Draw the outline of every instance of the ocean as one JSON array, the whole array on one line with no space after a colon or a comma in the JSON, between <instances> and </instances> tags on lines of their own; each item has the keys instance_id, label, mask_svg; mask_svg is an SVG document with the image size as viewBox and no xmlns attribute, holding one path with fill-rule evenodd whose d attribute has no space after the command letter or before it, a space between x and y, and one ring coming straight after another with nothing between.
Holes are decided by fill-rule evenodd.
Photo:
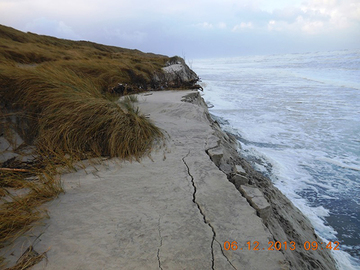
<instances>
[{"instance_id":1,"label":"ocean","mask_svg":"<svg viewBox=\"0 0 360 270\"><path fill-rule=\"evenodd\" d=\"M236 135L241 145L241 154L249 160L255 168L271 178L273 182L311 221L318 235L325 241L339 241L340 251L332 251L340 269L345 270L360 269L360 51L338 51L259 56L247 56L231 58L193 60L191 67L200 76L204 90L203 97L208 104L210 113L221 123L223 129Z\"/></svg>"}]
</instances>

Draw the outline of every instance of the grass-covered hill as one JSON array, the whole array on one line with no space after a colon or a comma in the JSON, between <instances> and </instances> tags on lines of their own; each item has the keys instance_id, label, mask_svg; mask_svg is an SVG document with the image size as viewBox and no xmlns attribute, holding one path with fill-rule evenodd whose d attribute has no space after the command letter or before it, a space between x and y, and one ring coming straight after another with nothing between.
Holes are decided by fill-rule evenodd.
<instances>
[{"instance_id":1,"label":"grass-covered hill","mask_svg":"<svg viewBox=\"0 0 360 270\"><path fill-rule=\"evenodd\" d=\"M160 87L160 82L154 79L154 74L162 74L162 69L170 59L169 57L109 46L83 41L72 41L29 33L24 33L8 27L0 25L0 105L2 114L17 113L15 122L22 123L17 129L21 129L20 134L26 142L41 142L40 148L48 148L52 151L74 152L86 152L91 151L97 154L125 157L129 155L141 155L153 139L152 134L157 134L154 127L145 119L124 110L114 102L113 91L124 94ZM141 130L145 133L139 142L136 137Z\"/></svg>"},{"instance_id":2,"label":"grass-covered hill","mask_svg":"<svg viewBox=\"0 0 360 270\"><path fill-rule=\"evenodd\" d=\"M9 27L0 25L0 62L6 65L14 64L21 68L26 68L44 65L50 67L58 72L64 69L69 70L79 75L86 75L95 79L103 91L108 91L119 83L124 83L131 84L135 87L141 87L157 88L156 82L152 82L154 73L161 72L161 69L169 59L169 57L111 46L107 46L86 41L74 41L62 39L30 33L24 33Z\"/></svg>"},{"instance_id":3,"label":"grass-covered hill","mask_svg":"<svg viewBox=\"0 0 360 270\"><path fill-rule=\"evenodd\" d=\"M162 137L161 131L134 106L135 98L129 98L120 104L118 96L153 89L163 89L174 84L169 84L162 68L172 63L179 64L185 62L177 57L170 58L166 56L98 44L85 41L72 41L18 31L12 28L0 25L0 248L29 227L35 221L42 217L43 213L37 210L37 206L51 199L62 191L56 172L59 165L73 165L76 161L86 158L104 156L137 159L151 150L154 142ZM197 78L191 70L193 78Z\"/></svg>"}]
</instances>

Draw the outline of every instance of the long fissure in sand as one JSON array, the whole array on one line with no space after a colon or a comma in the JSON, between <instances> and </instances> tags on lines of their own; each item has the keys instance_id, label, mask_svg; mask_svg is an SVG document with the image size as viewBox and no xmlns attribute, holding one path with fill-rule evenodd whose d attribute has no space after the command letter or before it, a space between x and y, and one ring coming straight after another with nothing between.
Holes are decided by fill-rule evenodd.
<instances>
[{"instance_id":1,"label":"long fissure in sand","mask_svg":"<svg viewBox=\"0 0 360 270\"><path fill-rule=\"evenodd\" d=\"M157 253L157 257L159 266L159 269L163 270L162 265L161 267L160 251L160 250L162 246L162 242L161 227L160 228L161 220L161 216L159 216L158 226L158 230L159 234L160 242Z\"/></svg>"},{"instance_id":2,"label":"long fissure in sand","mask_svg":"<svg viewBox=\"0 0 360 270\"><path fill-rule=\"evenodd\" d=\"M211 243L212 264L212 269L214 270L214 254L213 245L216 235L215 231L211 224L206 221L206 218L203 212L200 207L200 206L196 200L196 194L197 190L196 186L194 182L194 178L190 172L190 169L188 165L185 160L185 158L189 156L190 152L190 150L186 156L182 158L182 160L187 169L187 172L191 179L191 182L194 190L193 195L193 197L192 202L196 204L199 211L203 218L205 224L206 224L211 228L213 235L213 237Z\"/></svg>"},{"instance_id":3,"label":"long fissure in sand","mask_svg":"<svg viewBox=\"0 0 360 270\"><path fill-rule=\"evenodd\" d=\"M191 182L194 190L193 195L193 197L192 202L196 204L199 211L203 218L205 224L207 224L210 228L213 234L212 240L211 243L212 265L212 269L214 270L215 268L215 264L214 247L214 243L215 241L219 244L222 254L226 259L233 269L237 270L224 253L221 245L216 239L216 233L214 228L211 223L207 221L206 217L198 202L196 201L196 197L197 189L195 183L194 178L190 171L190 169L188 165L185 160L188 156L189 156L190 152L190 150L186 156L182 158L182 160L187 169L187 172L191 179Z\"/></svg>"}]
</instances>

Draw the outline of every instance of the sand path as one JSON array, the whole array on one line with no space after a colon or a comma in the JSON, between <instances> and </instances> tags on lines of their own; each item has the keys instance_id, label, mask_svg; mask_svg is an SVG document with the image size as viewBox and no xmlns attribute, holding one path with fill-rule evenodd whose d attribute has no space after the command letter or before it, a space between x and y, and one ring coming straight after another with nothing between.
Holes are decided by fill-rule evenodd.
<instances>
[{"instance_id":1,"label":"sand path","mask_svg":"<svg viewBox=\"0 0 360 270\"><path fill-rule=\"evenodd\" d=\"M102 164L62 176L67 193L47 205L51 218L45 221L46 226L38 228L33 233L44 232L36 243L35 248L39 253L51 248L47 253L48 263L42 262L32 269L204 269L287 269L282 252L267 250L272 236L254 210L209 158L205 151L215 143L213 132L206 117L204 108L198 105L180 101L189 91L168 91L139 96L139 106L169 137L166 146L138 162L126 162L115 159L109 160ZM238 250L224 250L224 241L237 241ZM253 249L255 240L260 243L258 251L247 249L249 240Z\"/></svg>"}]
</instances>

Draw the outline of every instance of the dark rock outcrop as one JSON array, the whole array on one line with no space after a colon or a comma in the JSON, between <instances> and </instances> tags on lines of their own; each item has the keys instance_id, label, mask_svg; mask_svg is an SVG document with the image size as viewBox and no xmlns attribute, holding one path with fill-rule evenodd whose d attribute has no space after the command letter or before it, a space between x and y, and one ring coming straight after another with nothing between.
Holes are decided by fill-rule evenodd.
<instances>
[{"instance_id":1,"label":"dark rock outcrop","mask_svg":"<svg viewBox=\"0 0 360 270\"><path fill-rule=\"evenodd\" d=\"M116 86L109 89L109 92L114 94L123 95L134 94L146 91L159 90L186 89L198 89L202 90L202 87L198 84L197 84L200 79L196 73L186 64L185 60L176 56L169 59L169 60L161 70L154 73L150 79L150 81L144 77L140 75L135 74L132 70L127 70L131 82L127 83L123 83L119 82Z\"/></svg>"},{"instance_id":2,"label":"dark rock outcrop","mask_svg":"<svg viewBox=\"0 0 360 270\"><path fill-rule=\"evenodd\" d=\"M185 62L185 60L176 56L171 58L166 64L166 66L162 68L162 73L158 73L154 74L153 79L153 84L158 86L161 89L177 88L190 89L203 89L197 83L199 79L198 75L192 70L189 67Z\"/></svg>"}]
</instances>

